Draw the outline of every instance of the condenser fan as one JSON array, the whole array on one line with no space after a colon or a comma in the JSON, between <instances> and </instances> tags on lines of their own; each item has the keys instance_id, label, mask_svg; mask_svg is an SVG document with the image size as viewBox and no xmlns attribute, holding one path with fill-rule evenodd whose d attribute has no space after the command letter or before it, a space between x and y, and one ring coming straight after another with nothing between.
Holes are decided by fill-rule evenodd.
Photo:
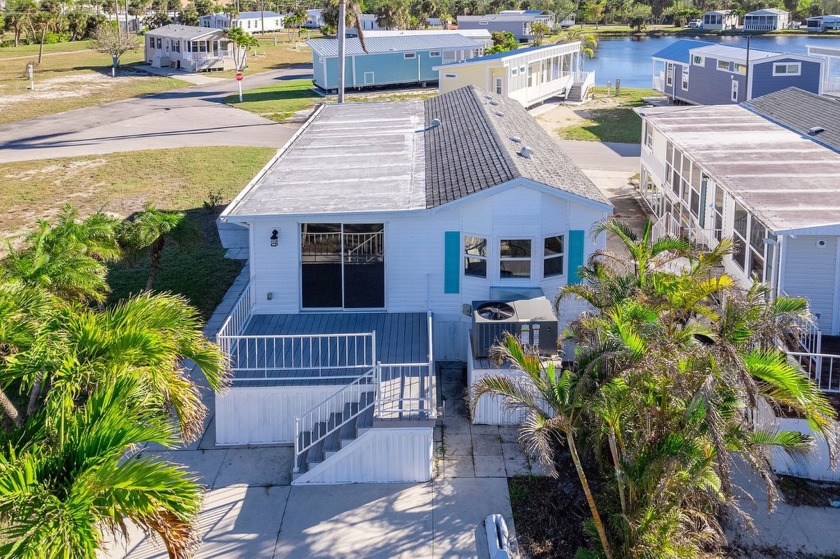
<instances>
[{"instance_id":1,"label":"condenser fan","mask_svg":"<svg viewBox=\"0 0 840 559\"><path fill-rule=\"evenodd\" d=\"M515 314L514 308L509 304L501 302L491 302L480 305L477 311L478 315L487 320L493 320L497 321L509 319Z\"/></svg>"}]
</instances>

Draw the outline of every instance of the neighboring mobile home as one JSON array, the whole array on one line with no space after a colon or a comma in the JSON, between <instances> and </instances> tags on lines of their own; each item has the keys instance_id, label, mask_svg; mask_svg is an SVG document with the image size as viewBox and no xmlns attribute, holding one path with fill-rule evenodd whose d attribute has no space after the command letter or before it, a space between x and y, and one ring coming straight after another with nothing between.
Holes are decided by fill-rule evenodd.
<instances>
[{"instance_id":1,"label":"neighboring mobile home","mask_svg":"<svg viewBox=\"0 0 840 559\"><path fill-rule=\"evenodd\" d=\"M457 17L458 29L485 29L492 32L510 32L518 41L523 43L532 41L531 25L538 21L552 27L551 17L541 13L526 13L517 11L513 13L490 14L481 16L464 15Z\"/></svg>"},{"instance_id":2,"label":"neighboring mobile home","mask_svg":"<svg viewBox=\"0 0 840 559\"><path fill-rule=\"evenodd\" d=\"M827 59L821 57L797 54L786 54L728 46L712 43L689 40L679 40L653 55L653 89L661 92L672 100L681 103L710 105L723 104L734 104L789 87L796 87L815 93L820 93Z\"/></svg>"},{"instance_id":3,"label":"neighboring mobile home","mask_svg":"<svg viewBox=\"0 0 840 559\"><path fill-rule=\"evenodd\" d=\"M217 444L296 443L296 483L429 480L433 458L432 422L437 413L434 360L467 359L476 301L530 299L537 311L565 285L580 281L576 271L604 241L603 235L592 241L591 226L611 213L611 204L519 103L470 86L423 101L319 106L305 125L222 213L219 228L226 248L245 240L249 251L250 283L218 334L217 341L229 355L234 377L231 389L215 398ZM545 327L555 332L580 313L580 302L568 301Z\"/></svg>"},{"instance_id":4,"label":"neighboring mobile home","mask_svg":"<svg viewBox=\"0 0 840 559\"><path fill-rule=\"evenodd\" d=\"M398 85L424 84L437 81L438 75L434 68L439 65L462 61L481 55L484 47L475 41L452 31L427 35L406 35L372 36L366 39L367 53L363 50L358 38L349 38L346 42L346 88L356 88ZM338 41L334 39L315 39L307 42L313 53L313 81L316 86L328 91L338 88Z\"/></svg>"},{"instance_id":5,"label":"neighboring mobile home","mask_svg":"<svg viewBox=\"0 0 840 559\"><path fill-rule=\"evenodd\" d=\"M200 17L200 26L221 29L240 28L247 33L268 32L280 30L284 27L285 16L281 14L271 11L240 12L237 17L232 20L229 15L222 13L212 14Z\"/></svg>"},{"instance_id":6,"label":"neighboring mobile home","mask_svg":"<svg viewBox=\"0 0 840 559\"><path fill-rule=\"evenodd\" d=\"M323 13L323 9L306 9L306 18L304 22L304 28L312 29L319 28L324 24Z\"/></svg>"},{"instance_id":7,"label":"neighboring mobile home","mask_svg":"<svg viewBox=\"0 0 840 559\"><path fill-rule=\"evenodd\" d=\"M450 35L457 34L466 37L475 41L481 45L482 49L486 49L492 47L494 43L490 32L484 29L476 30L454 30L426 29L424 30L374 30L365 32L365 38L402 37L411 36Z\"/></svg>"},{"instance_id":8,"label":"neighboring mobile home","mask_svg":"<svg viewBox=\"0 0 840 559\"><path fill-rule=\"evenodd\" d=\"M146 32L144 36L145 61L155 67L165 67L194 72L216 70L229 70L235 67L232 50L234 46L225 36L222 30L203 27L175 25L165 26Z\"/></svg>"},{"instance_id":9,"label":"neighboring mobile home","mask_svg":"<svg viewBox=\"0 0 840 559\"><path fill-rule=\"evenodd\" d=\"M530 107L551 97L562 96L569 98L575 84L579 86L576 90L579 100L585 96L586 90L594 81L594 74L580 71L580 42L560 44L520 49L475 58L456 64L437 67L439 90L442 94L470 84L516 100L526 107Z\"/></svg>"},{"instance_id":10,"label":"neighboring mobile home","mask_svg":"<svg viewBox=\"0 0 840 559\"><path fill-rule=\"evenodd\" d=\"M818 32L832 30L840 30L840 15L822 15L824 16L811 17L807 19L806 26L808 31L813 32Z\"/></svg>"},{"instance_id":11,"label":"neighboring mobile home","mask_svg":"<svg viewBox=\"0 0 840 559\"><path fill-rule=\"evenodd\" d=\"M789 12L774 8L763 9L747 13L744 17L744 23L743 30L747 32L763 32L781 30L788 27L790 17Z\"/></svg>"},{"instance_id":12,"label":"neighboring mobile home","mask_svg":"<svg viewBox=\"0 0 840 559\"><path fill-rule=\"evenodd\" d=\"M706 30L724 30L737 29L739 22L738 15L731 10L716 10L703 13L701 29Z\"/></svg>"}]
</instances>

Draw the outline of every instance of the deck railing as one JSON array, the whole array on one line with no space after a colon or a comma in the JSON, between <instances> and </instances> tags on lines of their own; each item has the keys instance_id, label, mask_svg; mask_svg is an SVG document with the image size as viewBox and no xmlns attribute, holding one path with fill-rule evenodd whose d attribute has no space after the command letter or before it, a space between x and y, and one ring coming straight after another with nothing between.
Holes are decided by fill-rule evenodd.
<instances>
[{"instance_id":1,"label":"deck railing","mask_svg":"<svg viewBox=\"0 0 840 559\"><path fill-rule=\"evenodd\" d=\"M234 384L285 378L296 381L339 379L358 376L360 372L370 369L376 362L376 332L360 333L309 335L234 335L217 337L219 345L227 351L234 374ZM295 371L294 377L276 374Z\"/></svg>"},{"instance_id":2,"label":"deck railing","mask_svg":"<svg viewBox=\"0 0 840 559\"><path fill-rule=\"evenodd\" d=\"M237 300L216 335L216 341L226 355L230 356L230 349L227 343L230 337L241 335L250 317L254 302L252 286L249 281L242 293Z\"/></svg>"},{"instance_id":3,"label":"deck railing","mask_svg":"<svg viewBox=\"0 0 840 559\"><path fill-rule=\"evenodd\" d=\"M822 81L822 94L831 94L835 95L840 94L840 78L834 77L836 78L829 78Z\"/></svg>"},{"instance_id":4,"label":"deck railing","mask_svg":"<svg viewBox=\"0 0 840 559\"><path fill-rule=\"evenodd\" d=\"M378 369L378 385L375 413L375 417L379 419L422 420L433 418L435 414L435 387L433 366L429 363L404 363L402 364L379 364Z\"/></svg>"},{"instance_id":5,"label":"deck railing","mask_svg":"<svg viewBox=\"0 0 840 559\"><path fill-rule=\"evenodd\" d=\"M657 91L664 92L664 76L660 75L652 77L652 89Z\"/></svg>"},{"instance_id":6,"label":"deck railing","mask_svg":"<svg viewBox=\"0 0 840 559\"><path fill-rule=\"evenodd\" d=\"M840 355L823 354L819 353L793 352L788 352L788 356L799 364L808 376L818 387L821 391L829 393L840 393Z\"/></svg>"}]
</instances>

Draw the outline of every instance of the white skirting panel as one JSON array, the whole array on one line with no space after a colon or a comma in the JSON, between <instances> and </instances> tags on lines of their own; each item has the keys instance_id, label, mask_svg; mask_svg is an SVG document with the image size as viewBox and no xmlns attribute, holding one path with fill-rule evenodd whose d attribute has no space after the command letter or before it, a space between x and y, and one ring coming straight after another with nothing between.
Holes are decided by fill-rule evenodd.
<instances>
[{"instance_id":1,"label":"white skirting panel","mask_svg":"<svg viewBox=\"0 0 840 559\"><path fill-rule=\"evenodd\" d=\"M494 396L484 395L479 401L472 418L473 424L504 425L519 425L525 417L525 412L520 410L516 411L511 411L507 409L502 398ZM483 377L493 375L516 376L524 376L521 372L509 369L475 369L473 359L469 358L467 362L468 367L468 386L472 386L476 382Z\"/></svg>"},{"instance_id":2,"label":"white skirting panel","mask_svg":"<svg viewBox=\"0 0 840 559\"><path fill-rule=\"evenodd\" d=\"M216 445L271 444L292 444L294 440L294 417L302 415L323 402L339 390L341 386L291 386L287 387L233 387L223 394L216 394ZM339 412L344 410L331 408L329 412ZM335 408L340 407L340 400L336 400Z\"/></svg>"},{"instance_id":3,"label":"white skirting panel","mask_svg":"<svg viewBox=\"0 0 840 559\"><path fill-rule=\"evenodd\" d=\"M793 458L782 450L774 449L773 468L776 473L815 480L840 482L840 471L830 469L828 448L824 439L815 435L816 448L813 452L802 458ZM813 435L813 433L805 419L777 418L779 430L793 431Z\"/></svg>"},{"instance_id":4,"label":"white skirting panel","mask_svg":"<svg viewBox=\"0 0 840 559\"><path fill-rule=\"evenodd\" d=\"M429 427L388 427L369 429L348 445L294 481L293 485L306 484L382 483L387 482L423 482L431 480L433 464L433 429Z\"/></svg>"}]
</instances>

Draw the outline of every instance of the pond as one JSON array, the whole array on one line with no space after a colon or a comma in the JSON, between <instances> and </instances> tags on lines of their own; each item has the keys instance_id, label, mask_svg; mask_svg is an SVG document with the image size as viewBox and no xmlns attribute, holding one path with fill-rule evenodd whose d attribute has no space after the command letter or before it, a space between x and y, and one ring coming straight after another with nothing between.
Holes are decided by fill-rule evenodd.
<instances>
[{"instance_id":1,"label":"pond","mask_svg":"<svg viewBox=\"0 0 840 559\"><path fill-rule=\"evenodd\" d=\"M604 38L599 40L599 45L593 59L586 59L583 64L584 70L596 72L596 83L604 86L608 80L614 85L616 78L620 79L623 87L651 88L652 64L650 56L677 40L696 37L686 37L662 36L664 37L638 37ZM751 40L751 48L779 52L807 54L807 45L818 44L840 48L840 38L807 36L753 36ZM746 36L708 36L695 39L733 46L746 47Z\"/></svg>"}]
</instances>

